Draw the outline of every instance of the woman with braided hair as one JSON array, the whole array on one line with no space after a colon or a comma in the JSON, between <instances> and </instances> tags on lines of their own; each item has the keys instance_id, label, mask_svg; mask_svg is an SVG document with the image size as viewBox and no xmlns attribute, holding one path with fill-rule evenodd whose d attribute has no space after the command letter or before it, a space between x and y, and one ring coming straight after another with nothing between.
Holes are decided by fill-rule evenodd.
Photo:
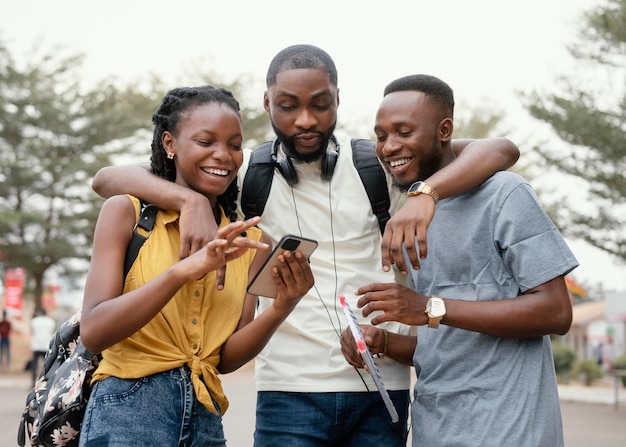
<instances>
[{"instance_id":1,"label":"woman with braided hair","mask_svg":"<svg viewBox=\"0 0 626 447\"><path fill-rule=\"evenodd\" d=\"M93 377L93 387L80 434L80 446L225 446L221 417L228 404L217 375L237 369L256 355L313 284L312 274L305 258L298 252L286 252L272 275L279 291L273 307L254 318L257 297L245 294L248 278L255 274L266 256L268 238L255 226L259 220L235 221L236 174L242 163L242 128L238 102L229 91L211 86L174 89L167 93L153 117L154 133L152 144L151 169L156 175L202 194L209 199L219 228L214 239L191 256L180 259L179 213L159 210L153 230L125 279L123 273L124 256L139 214L139 198L127 195L113 196L104 203L95 230L93 252L82 308L81 335L84 344L93 352L102 352L102 359ZM216 270L226 265L228 272L223 283L216 281Z\"/></svg>"}]
</instances>

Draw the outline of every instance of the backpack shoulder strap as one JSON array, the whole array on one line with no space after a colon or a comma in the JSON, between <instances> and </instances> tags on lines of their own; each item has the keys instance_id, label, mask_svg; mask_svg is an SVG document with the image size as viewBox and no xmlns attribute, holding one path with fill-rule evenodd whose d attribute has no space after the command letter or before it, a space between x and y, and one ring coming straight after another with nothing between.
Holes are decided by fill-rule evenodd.
<instances>
[{"instance_id":1,"label":"backpack shoulder strap","mask_svg":"<svg viewBox=\"0 0 626 447\"><path fill-rule=\"evenodd\" d=\"M375 146L372 141L365 139L352 139L351 143L353 154L353 162L358 172L367 193L373 212L378 220L381 232L384 233L385 226L390 217L389 211L390 205L390 201L388 187L386 177L383 169L379 162L375 152Z\"/></svg>"},{"instance_id":2,"label":"backpack shoulder strap","mask_svg":"<svg viewBox=\"0 0 626 447\"><path fill-rule=\"evenodd\" d=\"M368 196L373 212L376 216L382 233L390 216L389 212L390 202L386 177L382 167L377 159L374 149L374 143L366 139L352 139L351 143L353 154L353 162L358 172ZM262 215L268 198L272 183L275 164L271 156L273 141L268 141L252 151L247 171L244 178L241 195L241 207L246 219Z\"/></svg>"},{"instance_id":3,"label":"backpack shoulder strap","mask_svg":"<svg viewBox=\"0 0 626 447\"><path fill-rule=\"evenodd\" d=\"M124 278L125 278L133 264L142 246L150 235L154 225L158 211L157 207L151 204L149 204L140 199L140 207L141 213L138 221L134 229L132 237L126 252L124 266ZM146 232L146 235L141 234L137 229L140 228Z\"/></svg>"},{"instance_id":4,"label":"backpack shoulder strap","mask_svg":"<svg viewBox=\"0 0 626 447\"><path fill-rule=\"evenodd\" d=\"M263 212L268 198L272 183L275 164L271 156L273 141L268 141L252 151L246 173L243 181L241 195L241 209L246 219L257 216L261 216Z\"/></svg>"}]
</instances>

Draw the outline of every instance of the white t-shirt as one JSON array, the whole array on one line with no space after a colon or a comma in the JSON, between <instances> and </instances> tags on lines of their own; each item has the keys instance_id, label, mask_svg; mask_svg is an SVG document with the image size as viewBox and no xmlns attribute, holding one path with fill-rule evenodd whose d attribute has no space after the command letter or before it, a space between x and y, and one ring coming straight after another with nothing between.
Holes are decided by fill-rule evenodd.
<instances>
[{"instance_id":1,"label":"white t-shirt","mask_svg":"<svg viewBox=\"0 0 626 447\"><path fill-rule=\"evenodd\" d=\"M55 320L48 316L43 315L32 318L31 322L31 350L35 352L44 352L48 351L50 342L55 332L56 326L57 326Z\"/></svg>"},{"instance_id":2,"label":"white t-shirt","mask_svg":"<svg viewBox=\"0 0 626 447\"><path fill-rule=\"evenodd\" d=\"M360 286L375 282L389 283L395 281L394 273L382 271L380 250L381 238L379 226L362 183L352 161L352 151L349 137L339 139L340 148L338 160L331 181L322 180L320 174L320 161L308 164L294 162L299 181L291 188L276 168L269 197L259 227L271 238L274 246L284 234L294 234L317 240L319 244L310 261L315 280L315 285L276 332L256 360L256 385L258 391L325 392L341 392L368 391L353 367L349 365L341 353L339 334L348 326L337 295L344 294L360 322L369 322L357 308L354 293ZM410 385L410 367L388 358L376 360L385 385L390 390L408 389ZM409 326L393 323L381 325L391 331L408 334L410 330ZM240 189L248 164L250 151L246 151L243 165L239 172ZM360 369L370 391L376 391L375 386L368 373ZM388 184L392 197L392 209L400 194L394 189L388 176ZM259 312L271 305L271 299L260 298Z\"/></svg>"}]
</instances>

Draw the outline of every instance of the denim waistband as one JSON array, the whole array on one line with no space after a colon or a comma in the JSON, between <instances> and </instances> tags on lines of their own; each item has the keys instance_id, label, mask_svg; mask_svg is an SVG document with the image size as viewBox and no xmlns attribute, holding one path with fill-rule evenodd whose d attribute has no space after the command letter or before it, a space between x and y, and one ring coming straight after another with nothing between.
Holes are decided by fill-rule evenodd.
<instances>
[{"instance_id":1,"label":"denim waistband","mask_svg":"<svg viewBox=\"0 0 626 447\"><path fill-rule=\"evenodd\" d=\"M153 375L162 375L174 378L189 378L191 374L190 368L186 364L181 366L155 374Z\"/></svg>"}]
</instances>

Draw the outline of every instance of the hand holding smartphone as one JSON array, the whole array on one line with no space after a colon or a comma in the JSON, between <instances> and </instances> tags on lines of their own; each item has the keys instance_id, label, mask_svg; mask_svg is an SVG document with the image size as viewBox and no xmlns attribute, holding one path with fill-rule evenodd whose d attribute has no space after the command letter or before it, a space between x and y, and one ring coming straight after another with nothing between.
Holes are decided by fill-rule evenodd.
<instances>
[{"instance_id":1,"label":"hand holding smartphone","mask_svg":"<svg viewBox=\"0 0 626 447\"><path fill-rule=\"evenodd\" d=\"M295 252L300 251L308 260L313 252L317 247L317 241L299 236L293 235L284 235L265 261L261 268L257 273L249 284L247 290L250 294L272 298L276 297L278 292L272 276L272 268L278 265L278 256L287 251Z\"/></svg>"}]
</instances>

